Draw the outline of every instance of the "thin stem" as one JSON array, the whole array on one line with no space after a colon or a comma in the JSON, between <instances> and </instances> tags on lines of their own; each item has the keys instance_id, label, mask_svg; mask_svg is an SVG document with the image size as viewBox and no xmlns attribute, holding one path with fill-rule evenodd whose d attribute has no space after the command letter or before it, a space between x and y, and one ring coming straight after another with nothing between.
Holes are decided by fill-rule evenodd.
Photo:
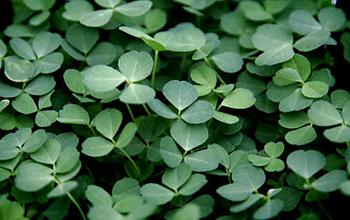
<instances>
[{"instance_id":1,"label":"thin stem","mask_svg":"<svg viewBox=\"0 0 350 220\"><path fill-rule=\"evenodd\" d=\"M219 74L215 71L216 73L217 78L218 78L221 83L221 84L226 85L225 81L223 80ZM206 62L208 65L214 69L215 69L211 63L210 62L208 58L206 57L204 57L205 64Z\"/></svg>"},{"instance_id":2,"label":"thin stem","mask_svg":"<svg viewBox=\"0 0 350 220\"><path fill-rule=\"evenodd\" d=\"M69 198L74 204L78 209L81 215L83 220L87 220L87 219L84 213L79 204L76 200L70 193L71 192L66 192L66 194ZM61 183L55 178L54 177L54 182L55 182L59 185L61 185Z\"/></svg>"},{"instance_id":3,"label":"thin stem","mask_svg":"<svg viewBox=\"0 0 350 220\"><path fill-rule=\"evenodd\" d=\"M66 193L67 195L70 199L75 205L78 209L81 215L83 220L87 220L87 219L84 213L79 204L72 195L68 192Z\"/></svg>"},{"instance_id":4,"label":"thin stem","mask_svg":"<svg viewBox=\"0 0 350 220\"><path fill-rule=\"evenodd\" d=\"M133 165L135 168L137 172L139 178L140 176L141 178L141 174L140 171L138 167L134 161L126 151L122 148L118 148L129 160Z\"/></svg>"},{"instance_id":5,"label":"thin stem","mask_svg":"<svg viewBox=\"0 0 350 220\"><path fill-rule=\"evenodd\" d=\"M159 51L157 50L155 50L154 63L152 71L151 83L151 87L154 88L155 84L155 78L158 62L158 57Z\"/></svg>"},{"instance_id":6,"label":"thin stem","mask_svg":"<svg viewBox=\"0 0 350 220\"><path fill-rule=\"evenodd\" d=\"M314 194L314 191L312 191L312 194L316 201L316 203L317 203L319 207L322 211L327 217L328 219L333 220L333 219L327 211L322 205L320 201L318 200Z\"/></svg>"},{"instance_id":7,"label":"thin stem","mask_svg":"<svg viewBox=\"0 0 350 220\"><path fill-rule=\"evenodd\" d=\"M129 105L130 104L125 103L131 118L133 122L135 122L135 118L131 109Z\"/></svg>"},{"instance_id":8,"label":"thin stem","mask_svg":"<svg viewBox=\"0 0 350 220\"><path fill-rule=\"evenodd\" d=\"M148 115L150 116L151 114L146 105L144 104L142 104L143 107Z\"/></svg>"},{"instance_id":9,"label":"thin stem","mask_svg":"<svg viewBox=\"0 0 350 220\"><path fill-rule=\"evenodd\" d=\"M94 136L98 136L97 135L93 128L90 124L87 124L88 127L91 131Z\"/></svg>"}]
</instances>

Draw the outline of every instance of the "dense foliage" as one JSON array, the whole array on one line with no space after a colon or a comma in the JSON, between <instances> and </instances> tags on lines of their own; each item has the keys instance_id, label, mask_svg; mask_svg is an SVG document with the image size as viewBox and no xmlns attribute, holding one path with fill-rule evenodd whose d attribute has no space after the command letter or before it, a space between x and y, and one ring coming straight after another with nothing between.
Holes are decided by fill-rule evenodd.
<instances>
[{"instance_id":1,"label":"dense foliage","mask_svg":"<svg viewBox=\"0 0 350 220\"><path fill-rule=\"evenodd\" d=\"M154 0L129 1L121 0L6 0L0 2L0 8L13 16L2 19L3 30L0 39L0 220L49 219L133 220L142 219L192 220L203 219L227 220L244 219L348 219L349 213L341 204L350 202L350 94L343 80L349 68L342 65L350 61L350 24L345 12L330 0Z\"/></svg>"}]
</instances>

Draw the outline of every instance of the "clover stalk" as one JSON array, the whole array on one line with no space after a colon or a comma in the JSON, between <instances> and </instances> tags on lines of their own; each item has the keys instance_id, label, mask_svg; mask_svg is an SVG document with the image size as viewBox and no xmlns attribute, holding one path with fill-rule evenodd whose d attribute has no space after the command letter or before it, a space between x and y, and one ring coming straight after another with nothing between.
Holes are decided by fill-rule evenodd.
<instances>
[{"instance_id":1,"label":"clover stalk","mask_svg":"<svg viewBox=\"0 0 350 220\"><path fill-rule=\"evenodd\" d=\"M154 63L152 71L151 82L151 87L154 88L155 84L155 77L157 68L158 60L159 50L155 50Z\"/></svg>"}]
</instances>

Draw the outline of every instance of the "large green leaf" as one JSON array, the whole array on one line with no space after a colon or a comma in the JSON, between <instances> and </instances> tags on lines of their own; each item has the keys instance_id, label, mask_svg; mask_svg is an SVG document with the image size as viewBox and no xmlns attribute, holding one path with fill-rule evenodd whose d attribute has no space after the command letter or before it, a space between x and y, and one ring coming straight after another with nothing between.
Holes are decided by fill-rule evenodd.
<instances>
[{"instance_id":1,"label":"large green leaf","mask_svg":"<svg viewBox=\"0 0 350 220\"><path fill-rule=\"evenodd\" d=\"M320 126L330 126L340 124L344 121L343 120L340 114L334 106L330 103L326 101L320 100L313 103L308 111L308 115L311 120L315 125Z\"/></svg>"},{"instance_id":2,"label":"large green leaf","mask_svg":"<svg viewBox=\"0 0 350 220\"><path fill-rule=\"evenodd\" d=\"M258 56L258 57L255 61L256 64L261 66L264 65L272 65L284 62L290 59L294 56L294 52L292 47L293 43L293 37L292 33L288 30L281 26L274 24L263 24L257 28L256 33L252 35L252 41L255 47L260 50L265 52Z\"/></svg>"},{"instance_id":3,"label":"large green leaf","mask_svg":"<svg viewBox=\"0 0 350 220\"><path fill-rule=\"evenodd\" d=\"M23 59L20 58L16 56L10 56L5 58L5 63L4 72L7 78L15 82L25 82L27 81L34 76L35 72L35 69L33 65L30 61Z\"/></svg>"},{"instance_id":4,"label":"large green leaf","mask_svg":"<svg viewBox=\"0 0 350 220\"><path fill-rule=\"evenodd\" d=\"M175 195L174 192L158 184L153 183L149 183L142 186L141 191L143 198L149 202L153 203L157 205L160 205L168 203L169 201L173 199L174 195Z\"/></svg>"},{"instance_id":5,"label":"large green leaf","mask_svg":"<svg viewBox=\"0 0 350 220\"><path fill-rule=\"evenodd\" d=\"M68 181L58 185L47 194L47 197L50 198L60 197L65 195L74 189L78 186L78 183L75 181Z\"/></svg>"},{"instance_id":6,"label":"large green leaf","mask_svg":"<svg viewBox=\"0 0 350 220\"><path fill-rule=\"evenodd\" d=\"M73 124L80 124L85 125L89 123L90 119L88 112L82 107L76 104L66 104L68 105L64 105L62 110L59 111L59 116L56 120L62 123Z\"/></svg>"},{"instance_id":7,"label":"large green leaf","mask_svg":"<svg viewBox=\"0 0 350 220\"><path fill-rule=\"evenodd\" d=\"M201 30L197 28L191 23L184 22L186 23L181 23L167 31L159 32L154 36L155 40L159 42L164 45L166 49L170 51L183 52L192 51L202 47L205 43L206 39L205 34Z\"/></svg>"},{"instance_id":8,"label":"large green leaf","mask_svg":"<svg viewBox=\"0 0 350 220\"><path fill-rule=\"evenodd\" d=\"M164 85L163 89L163 93L164 95L170 102L172 104L179 110L182 110L186 108L190 105L198 98L198 94L194 86L186 81L184 81L172 80Z\"/></svg>"},{"instance_id":9,"label":"large green leaf","mask_svg":"<svg viewBox=\"0 0 350 220\"><path fill-rule=\"evenodd\" d=\"M110 195L102 188L98 186L94 185L89 185L86 190L85 193L86 198L90 201L93 206L112 206L112 199Z\"/></svg>"},{"instance_id":10,"label":"large green leaf","mask_svg":"<svg viewBox=\"0 0 350 220\"><path fill-rule=\"evenodd\" d=\"M213 107L209 102L201 100L199 100L194 103L182 113L181 118L188 123L193 124L200 124L205 122L209 120L214 116L215 112L214 108Z\"/></svg>"},{"instance_id":11,"label":"large green leaf","mask_svg":"<svg viewBox=\"0 0 350 220\"><path fill-rule=\"evenodd\" d=\"M47 135L45 131L46 130L40 129L32 133L31 135L26 142L23 147L23 151L27 153L31 153L36 151L41 147L42 147L44 143L45 143L47 139Z\"/></svg>"},{"instance_id":12,"label":"large green leaf","mask_svg":"<svg viewBox=\"0 0 350 220\"><path fill-rule=\"evenodd\" d=\"M109 66L103 65L97 65L89 68L83 72L84 77L83 81L86 86L90 89L99 92L106 92L111 90L115 88L125 81L125 76L123 76L120 72Z\"/></svg>"},{"instance_id":13,"label":"large green leaf","mask_svg":"<svg viewBox=\"0 0 350 220\"><path fill-rule=\"evenodd\" d=\"M60 35L56 33L47 32L45 31L46 32L41 32L35 36L35 37L32 43L33 45L33 49L37 57L40 58L52 52L57 49L60 45L62 40Z\"/></svg>"},{"instance_id":14,"label":"large green leaf","mask_svg":"<svg viewBox=\"0 0 350 220\"><path fill-rule=\"evenodd\" d=\"M208 181L206 178L207 177L203 174L202 174L194 173L196 174L192 174L191 176L185 184L181 186L180 190L179 191L180 194L186 196L192 195L202 188Z\"/></svg>"},{"instance_id":15,"label":"large green leaf","mask_svg":"<svg viewBox=\"0 0 350 220\"><path fill-rule=\"evenodd\" d=\"M29 162L22 165L18 168L18 173L15 179L15 184L17 188L23 191L28 192L34 192L39 190L43 188L49 184L54 180L54 177L50 174L52 174L53 170L48 167L44 166L44 165L32 162Z\"/></svg>"},{"instance_id":16,"label":"large green leaf","mask_svg":"<svg viewBox=\"0 0 350 220\"><path fill-rule=\"evenodd\" d=\"M138 84L130 84L121 94L119 98L122 102L130 104L144 104L150 101L155 98L155 93L154 89L146 85Z\"/></svg>"},{"instance_id":17,"label":"large green leaf","mask_svg":"<svg viewBox=\"0 0 350 220\"><path fill-rule=\"evenodd\" d=\"M114 10L122 14L127 16L134 17L139 16L145 13L151 8L152 4L152 2L150 1L136 1L128 3L115 7L115 9Z\"/></svg>"},{"instance_id":18,"label":"large green leaf","mask_svg":"<svg viewBox=\"0 0 350 220\"><path fill-rule=\"evenodd\" d=\"M268 219L272 218L276 216L282 211L284 204L285 203L281 200L277 199L272 199L274 200L270 200L261 207L256 211L255 211L253 215L255 219Z\"/></svg>"},{"instance_id":19,"label":"large green leaf","mask_svg":"<svg viewBox=\"0 0 350 220\"><path fill-rule=\"evenodd\" d=\"M346 171L342 170L332 170L319 178L313 182L312 183L312 187L317 190L323 192L331 192L335 191L339 189L341 184L346 180L347 180L347 175Z\"/></svg>"},{"instance_id":20,"label":"large green leaf","mask_svg":"<svg viewBox=\"0 0 350 220\"><path fill-rule=\"evenodd\" d=\"M80 17L85 14L94 10L93 6L90 2L82 0L76 0L78 1L73 1L65 3L64 6L65 10L62 14L62 17L68 20L75 21L79 21Z\"/></svg>"},{"instance_id":21,"label":"large green leaf","mask_svg":"<svg viewBox=\"0 0 350 220\"><path fill-rule=\"evenodd\" d=\"M244 63L243 60L242 56L239 53L235 52L224 52L222 53L216 54L210 58L214 61L214 62L219 68L221 70L224 72L230 73L234 73L239 71L242 67Z\"/></svg>"},{"instance_id":22,"label":"large green leaf","mask_svg":"<svg viewBox=\"0 0 350 220\"><path fill-rule=\"evenodd\" d=\"M90 12L89 12L83 15L79 18L80 23L86 26L91 27L100 27L108 23L111 18L113 14L113 10L111 9L100 9L102 10L98 10Z\"/></svg>"},{"instance_id":23,"label":"large green leaf","mask_svg":"<svg viewBox=\"0 0 350 220\"><path fill-rule=\"evenodd\" d=\"M337 31L341 29L345 23L346 21L346 16L344 12L341 8L331 7L326 7L321 10L318 15L318 18L321 24L326 28L333 32L333 31Z\"/></svg>"},{"instance_id":24,"label":"large green leaf","mask_svg":"<svg viewBox=\"0 0 350 220\"><path fill-rule=\"evenodd\" d=\"M49 9L55 4L56 0L23 0L26 6L33 10L37 11L40 10L47 10Z\"/></svg>"},{"instance_id":25,"label":"large green leaf","mask_svg":"<svg viewBox=\"0 0 350 220\"><path fill-rule=\"evenodd\" d=\"M97 29L88 28L78 24L74 24L68 28L66 32L66 40L75 48L81 52L85 54L87 54L92 48L96 43L99 37L99 33Z\"/></svg>"},{"instance_id":26,"label":"large green leaf","mask_svg":"<svg viewBox=\"0 0 350 220\"><path fill-rule=\"evenodd\" d=\"M187 164L189 164L192 170L198 172L203 172L213 170L217 168L221 159L220 157L214 150L210 149L206 149L204 150L198 151L185 156L184 161Z\"/></svg>"},{"instance_id":27,"label":"large green leaf","mask_svg":"<svg viewBox=\"0 0 350 220\"><path fill-rule=\"evenodd\" d=\"M23 114L31 114L37 111L38 111L38 109L35 103L33 98L30 95L26 93L23 93L17 97L16 98L16 99L11 102L13 108L17 111Z\"/></svg>"},{"instance_id":28,"label":"large green leaf","mask_svg":"<svg viewBox=\"0 0 350 220\"><path fill-rule=\"evenodd\" d=\"M171 168L165 171L163 175L162 176L162 183L168 187L174 190L174 191L177 190L190 178L191 174L191 168L189 165L185 164L182 164L176 168L173 169Z\"/></svg>"},{"instance_id":29,"label":"large green leaf","mask_svg":"<svg viewBox=\"0 0 350 220\"><path fill-rule=\"evenodd\" d=\"M350 127L345 125L341 125L332 128L326 129L324 132L324 136L329 140L333 142L340 143L344 143L350 141Z\"/></svg>"},{"instance_id":30,"label":"large green leaf","mask_svg":"<svg viewBox=\"0 0 350 220\"><path fill-rule=\"evenodd\" d=\"M43 146L36 151L30 154L30 157L37 162L45 164L55 164L58 158L61 151L61 146L59 142L57 140L53 139L47 139Z\"/></svg>"},{"instance_id":31,"label":"large green leaf","mask_svg":"<svg viewBox=\"0 0 350 220\"><path fill-rule=\"evenodd\" d=\"M144 52L131 51L129 52L124 54L119 58L118 62L118 66L120 70L130 82L135 82L140 81L144 79L151 74L152 69L153 65L153 61L151 57L148 53Z\"/></svg>"},{"instance_id":32,"label":"large green leaf","mask_svg":"<svg viewBox=\"0 0 350 220\"><path fill-rule=\"evenodd\" d=\"M83 94L81 93L85 93L86 90L84 85L83 82L83 76L78 70L72 69L67 69L63 75L64 81L68 88L73 92Z\"/></svg>"},{"instance_id":33,"label":"large green leaf","mask_svg":"<svg viewBox=\"0 0 350 220\"><path fill-rule=\"evenodd\" d=\"M198 125L194 125L188 124L181 120L176 120L178 121L174 122L172 126L171 125L170 133L173 139L186 151L188 151L204 143L208 138L208 131L206 126L202 124Z\"/></svg>"},{"instance_id":34,"label":"large green leaf","mask_svg":"<svg viewBox=\"0 0 350 220\"><path fill-rule=\"evenodd\" d=\"M77 164L79 160L80 154L76 148L72 147L67 147L62 150L57 160L56 165L56 171L59 173L65 173L73 169Z\"/></svg>"},{"instance_id":35,"label":"large green leaf","mask_svg":"<svg viewBox=\"0 0 350 220\"><path fill-rule=\"evenodd\" d=\"M15 146L13 145L9 142L4 140L0 140L0 160L6 160L11 159L15 157L16 157L19 152L19 149Z\"/></svg>"},{"instance_id":36,"label":"large green leaf","mask_svg":"<svg viewBox=\"0 0 350 220\"><path fill-rule=\"evenodd\" d=\"M150 108L158 115L168 119L172 119L177 118L177 114L173 112L170 108L161 101L158 99L153 99L147 103Z\"/></svg>"},{"instance_id":37,"label":"large green leaf","mask_svg":"<svg viewBox=\"0 0 350 220\"><path fill-rule=\"evenodd\" d=\"M53 76L47 75L40 75L32 80L26 87L24 91L31 95L41 96L49 92L55 87L56 83Z\"/></svg>"},{"instance_id":38,"label":"large green leaf","mask_svg":"<svg viewBox=\"0 0 350 220\"><path fill-rule=\"evenodd\" d=\"M249 20L258 21L263 21L272 19L272 15L264 9L260 3L259 2L251 1L244 1L239 4L239 9L244 13L245 17L249 19Z\"/></svg>"},{"instance_id":39,"label":"large green leaf","mask_svg":"<svg viewBox=\"0 0 350 220\"><path fill-rule=\"evenodd\" d=\"M112 63L117 57L117 55L118 51L116 46L108 42L99 42L91 51L86 58L86 62L91 66L100 65L108 65Z\"/></svg>"},{"instance_id":40,"label":"large green leaf","mask_svg":"<svg viewBox=\"0 0 350 220\"><path fill-rule=\"evenodd\" d=\"M135 135L137 131L137 127L135 123L131 122L127 123L129 124L126 124L118 138L116 145L119 148L123 148L125 147L131 142Z\"/></svg>"},{"instance_id":41,"label":"large green leaf","mask_svg":"<svg viewBox=\"0 0 350 220\"><path fill-rule=\"evenodd\" d=\"M107 138L109 139L113 139L113 138L116 134L122 122L123 117L122 113L119 110L115 109L109 108L102 111L92 120L91 124L96 127L97 131L98 131Z\"/></svg>"},{"instance_id":42,"label":"large green leaf","mask_svg":"<svg viewBox=\"0 0 350 220\"><path fill-rule=\"evenodd\" d=\"M36 58L36 57L33 50L31 45L26 41L20 38L12 38L9 43L11 47L17 55L25 59L31 60L35 60Z\"/></svg>"},{"instance_id":43,"label":"large green leaf","mask_svg":"<svg viewBox=\"0 0 350 220\"><path fill-rule=\"evenodd\" d=\"M160 148L159 150L160 154L164 161L168 166L173 168L178 166L181 163L182 159L182 155L176 144L172 138L168 136L167 136L163 138L162 139L160 143Z\"/></svg>"},{"instance_id":44,"label":"large green leaf","mask_svg":"<svg viewBox=\"0 0 350 220\"><path fill-rule=\"evenodd\" d=\"M294 145L304 145L309 143L313 141L317 138L317 135L315 130L310 124L309 126L305 126L292 131L289 131L285 136L286 141L291 144Z\"/></svg>"},{"instance_id":45,"label":"large green leaf","mask_svg":"<svg viewBox=\"0 0 350 220\"><path fill-rule=\"evenodd\" d=\"M236 109L245 109L250 107L255 104L256 99L254 96L254 95L250 90L243 88L237 88L231 92L223 101L221 104L223 106Z\"/></svg>"},{"instance_id":46,"label":"large green leaf","mask_svg":"<svg viewBox=\"0 0 350 220\"><path fill-rule=\"evenodd\" d=\"M324 155L318 151L312 150L305 151L303 150L297 150L288 155L287 159L287 163L288 167L294 171L297 174L306 179L308 179L311 177L320 170L326 165L326 159Z\"/></svg>"},{"instance_id":47,"label":"large green leaf","mask_svg":"<svg viewBox=\"0 0 350 220\"><path fill-rule=\"evenodd\" d=\"M99 157L104 156L110 153L113 149L115 147L114 144L101 137L91 137L87 139L82 143L82 153L89 156L94 157Z\"/></svg>"}]
</instances>

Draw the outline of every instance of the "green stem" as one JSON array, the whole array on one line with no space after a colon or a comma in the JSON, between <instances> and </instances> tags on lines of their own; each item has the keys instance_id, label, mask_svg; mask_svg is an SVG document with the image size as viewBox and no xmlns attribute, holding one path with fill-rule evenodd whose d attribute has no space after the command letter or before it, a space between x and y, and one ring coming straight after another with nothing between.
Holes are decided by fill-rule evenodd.
<instances>
[{"instance_id":1,"label":"green stem","mask_svg":"<svg viewBox=\"0 0 350 220\"><path fill-rule=\"evenodd\" d=\"M78 209L81 215L83 220L87 220L87 219L84 213L79 204L72 195L68 192L67 191L67 195L72 202L73 202Z\"/></svg>"},{"instance_id":2,"label":"green stem","mask_svg":"<svg viewBox=\"0 0 350 220\"><path fill-rule=\"evenodd\" d=\"M314 194L314 191L312 191L312 194L316 201L316 202L323 213L326 215L328 219L333 220L333 219L327 211L322 205L320 201L318 200Z\"/></svg>"},{"instance_id":3,"label":"green stem","mask_svg":"<svg viewBox=\"0 0 350 220\"><path fill-rule=\"evenodd\" d=\"M125 103L131 118L134 123L135 123L135 118L131 109L129 105L130 104Z\"/></svg>"},{"instance_id":4,"label":"green stem","mask_svg":"<svg viewBox=\"0 0 350 220\"><path fill-rule=\"evenodd\" d=\"M67 192L66 194L71 201L72 201L79 211L81 215L83 220L87 220L87 219L84 213L79 204L76 200L70 193L71 192ZM55 182L59 185L61 185L61 183L55 178L54 177L54 182Z\"/></svg>"},{"instance_id":5,"label":"green stem","mask_svg":"<svg viewBox=\"0 0 350 220\"><path fill-rule=\"evenodd\" d=\"M152 71L151 83L151 87L154 88L155 84L155 78L158 62L158 57L159 51L157 50L155 50L154 63Z\"/></svg>"},{"instance_id":6,"label":"green stem","mask_svg":"<svg viewBox=\"0 0 350 220\"><path fill-rule=\"evenodd\" d=\"M226 85L225 81L223 80L219 74L215 71L216 73L217 78L218 78L221 83L221 84ZM210 62L208 58L206 57L204 57L205 64L206 62L208 65L214 69L215 69L211 63Z\"/></svg>"},{"instance_id":7,"label":"green stem","mask_svg":"<svg viewBox=\"0 0 350 220\"><path fill-rule=\"evenodd\" d=\"M126 151L122 148L118 148L129 160L133 165L135 168L137 172L139 178L140 176L141 178L141 174L140 171L138 167L134 161Z\"/></svg>"},{"instance_id":8,"label":"green stem","mask_svg":"<svg viewBox=\"0 0 350 220\"><path fill-rule=\"evenodd\" d=\"M151 114L146 105L144 104L142 104L143 107L148 115L150 116Z\"/></svg>"},{"instance_id":9,"label":"green stem","mask_svg":"<svg viewBox=\"0 0 350 220\"><path fill-rule=\"evenodd\" d=\"M91 131L94 136L98 136L97 135L93 128L90 124L87 124L88 127Z\"/></svg>"},{"instance_id":10,"label":"green stem","mask_svg":"<svg viewBox=\"0 0 350 220\"><path fill-rule=\"evenodd\" d=\"M187 56L187 55L185 52L182 58L181 65L180 63L181 73L182 73L185 67Z\"/></svg>"}]
</instances>

